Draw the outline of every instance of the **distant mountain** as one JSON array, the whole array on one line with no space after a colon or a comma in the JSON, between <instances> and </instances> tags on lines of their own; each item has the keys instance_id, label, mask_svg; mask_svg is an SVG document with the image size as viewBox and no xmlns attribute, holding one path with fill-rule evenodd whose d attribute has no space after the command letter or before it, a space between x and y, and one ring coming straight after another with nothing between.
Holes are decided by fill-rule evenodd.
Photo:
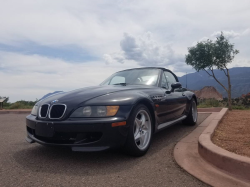
<instances>
[{"instance_id":1,"label":"distant mountain","mask_svg":"<svg viewBox=\"0 0 250 187\"><path fill-rule=\"evenodd\" d=\"M249 93L250 91L250 67L235 67L237 68L232 68L229 70L231 79L232 91L232 98L240 97L243 94ZM200 90L204 87L207 86L211 86L215 87L217 91L221 93L223 97L227 97L227 94L225 90L211 77L204 71L199 71L201 72L198 72L187 74L187 88L191 90ZM219 70L215 70L215 75L220 82L227 87L227 78L224 73L224 72ZM179 77L179 81L182 83L183 87L186 87L186 75Z\"/></svg>"}]
</instances>

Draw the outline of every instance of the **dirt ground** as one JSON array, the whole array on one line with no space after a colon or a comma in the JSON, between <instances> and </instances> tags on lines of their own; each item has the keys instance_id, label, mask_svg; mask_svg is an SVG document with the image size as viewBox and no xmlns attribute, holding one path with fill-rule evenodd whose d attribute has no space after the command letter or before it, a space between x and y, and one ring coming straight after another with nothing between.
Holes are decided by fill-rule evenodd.
<instances>
[{"instance_id":1,"label":"dirt ground","mask_svg":"<svg viewBox=\"0 0 250 187\"><path fill-rule=\"evenodd\" d=\"M215 131L215 133L212 139L213 143L231 152L241 155L250 157L250 111L248 110L236 110L232 111L229 111L222 120Z\"/></svg>"}]
</instances>

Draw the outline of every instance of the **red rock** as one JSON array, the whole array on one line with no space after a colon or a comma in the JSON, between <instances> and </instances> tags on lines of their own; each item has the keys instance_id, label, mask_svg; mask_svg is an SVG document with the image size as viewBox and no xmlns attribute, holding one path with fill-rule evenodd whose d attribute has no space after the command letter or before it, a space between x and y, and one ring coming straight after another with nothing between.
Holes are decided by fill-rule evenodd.
<instances>
[{"instance_id":1,"label":"red rock","mask_svg":"<svg viewBox=\"0 0 250 187\"><path fill-rule=\"evenodd\" d=\"M221 94L212 86L206 86L200 90L194 91L194 92L199 99L210 99L223 100L223 98L222 94Z\"/></svg>"}]
</instances>

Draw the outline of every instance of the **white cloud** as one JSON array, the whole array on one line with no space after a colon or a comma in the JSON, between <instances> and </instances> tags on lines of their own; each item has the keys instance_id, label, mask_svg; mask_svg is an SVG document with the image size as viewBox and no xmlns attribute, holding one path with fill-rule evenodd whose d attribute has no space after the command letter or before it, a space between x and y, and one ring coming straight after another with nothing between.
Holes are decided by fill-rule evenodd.
<instances>
[{"instance_id":1,"label":"white cloud","mask_svg":"<svg viewBox=\"0 0 250 187\"><path fill-rule=\"evenodd\" d=\"M232 30L230 31L222 31L223 32L224 36L229 39L236 38L240 36L241 34L236 32ZM217 37L220 36L221 32L221 31L216 31L218 32L214 32L211 36L213 37Z\"/></svg>"},{"instance_id":2,"label":"white cloud","mask_svg":"<svg viewBox=\"0 0 250 187\"><path fill-rule=\"evenodd\" d=\"M141 26L132 21L129 21L129 17L125 16L121 13L117 16L114 16L119 13L116 8L118 5L114 3L112 8L108 0L96 1L94 2L77 0L73 2L63 0L47 1L49 0L39 1L27 0L21 1L10 0L8 1L1 2L0 11L0 43L18 45L24 41L30 41L47 46L60 46L73 44L87 49L94 54L101 55L103 48L110 50L114 49L113 45L128 27L131 32L137 32L141 30Z\"/></svg>"},{"instance_id":3,"label":"white cloud","mask_svg":"<svg viewBox=\"0 0 250 187\"><path fill-rule=\"evenodd\" d=\"M245 36L249 35L250 33L250 28L247 28L247 29L243 31L242 35Z\"/></svg>"},{"instance_id":4,"label":"white cloud","mask_svg":"<svg viewBox=\"0 0 250 187\"><path fill-rule=\"evenodd\" d=\"M177 47L184 51L191 42L207 34L215 31L232 30L249 27L248 22L250 4L248 0L239 3L232 1L217 1L213 0L209 1L189 0L180 1L176 0L163 1L159 0L154 1L148 0L135 2L131 0L124 1L96 0L98 1L80 0L71 1L63 0L55 0L51 1L47 0L40 1L26 0L21 1L15 0L10 0L6 1L1 1L0 12L0 43L4 43L18 45L24 41L32 41L41 45L56 46L69 45L74 44L89 50L89 52L101 56L106 53L111 53L119 47L119 41L124 32L129 33L134 36L140 35L149 30L155 35L157 41L164 43L169 42L174 42Z\"/></svg>"},{"instance_id":5,"label":"white cloud","mask_svg":"<svg viewBox=\"0 0 250 187\"><path fill-rule=\"evenodd\" d=\"M137 38L126 33L124 33L124 37L123 38L120 42L121 51L116 53L110 54L106 54L105 57L106 63L111 64L109 63L115 62L124 63L125 59L127 61L134 61L139 64L137 65L144 66L171 66L175 67L175 64L182 62L184 62L184 55L178 54L176 54L172 48L171 44L162 45L160 44L152 38L152 34L148 31L147 33Z\"/></svg>"},{"instance_id":6,"label":"white cloud","mask_svg":"<svg viewBox=\"0 0 250 187\"><path fill-rule=\"evenodd\" d=\"M223 31L223 34L226 38L230 40L233 39L239 39L240 37L244 37L250 34L250 29L248 28L243 31L241 32L235 32L234 30L228 31L229 30L216 31L211 34L210 37L204 37L199 40L200 41L207 41L205 40L210 39L215 40L216 38L216 37L220 36Z\"/></svg>"},{"instance_id":7,"label":"white cloud","mask_svg":"<svg viewBox=\"0 0 250 187\"><path fill-rule=\"evenodd\" d=\"M104 54L103 57L104 60L107 65L109 65L117 62L123 64L125 60L124 55L122 52L114 52L116 53L108 54Z\"/></svg>"},{"instance_id":8,"label":"white cloud","mask_svg":"<svg viewBox=\"0 0 250 187\"><path fill-rule=\"evenodd\" d=\"M250 66L249 28L250 6L249 0L241 0L240 3L234 0L212 0L208 1L192 0L170 0L166 1L158 0L146 0L142 1L124 0L115 1L105 0L90 1L86 0L76 0L72 1L64 0L21 0L0 0L0 85L0 95L11 95L11 100L22 99L32 100L49 92L57 90L68 90L99 83L106 77L117 70L142 66L165 66L180 75L194 70L184 64L184 56L187 52L187 48L192 46L193 41L210 39L216 36L221 30L225 33L240 51L232 65L239 65ZM104 62L97 60L77 63L60 59L50 58L43 52L44 56L19 54L8 49L1 48L1 44L23 47L29 42L45 47L62 48L66 46L77 46L94 59L103 59ZM151 34L144 34L151 30Z\"/></svg>"},{"instance_id":9,"label":"white cloud","mask_svg":"<svg viewBox=\"0 0 250 187\"><path fill-rule=\"evenodd\" d=\"M29 100L35 100L36 98L40 98L44 95L50 92L59 91L68 91L88 86L98 85L105 79L109 76L117 71L134 67L139 67L135 65L130 63L124 64L117 64L111 67L106 66L104 63L97 62L83 63L77 63L73 64L59 59L51 59L44 57L36 55L25 55L14 53L8 53L0 52L0 65L1 69L0 73L1 80L1 89L0 96L10 96L10 101L14 101L22 99Z\"/></svg>"},{"instance_id":10,"label":"white cloud","mask_svg":"<svg viewBox=\"0 0 250 187\"><path fill-rule=\"evenodd\" d=\"M103 57L104 60L107 65L114 63L114 61L111 55L107 54L104 54Z\"/></svg>"}]
</instances>

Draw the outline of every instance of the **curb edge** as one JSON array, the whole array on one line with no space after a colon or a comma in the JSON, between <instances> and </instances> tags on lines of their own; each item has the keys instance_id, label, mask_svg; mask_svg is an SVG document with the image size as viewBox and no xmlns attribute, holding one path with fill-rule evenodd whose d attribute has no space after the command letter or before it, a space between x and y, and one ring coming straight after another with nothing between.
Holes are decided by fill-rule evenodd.
<instances>
[{"instance_id":1,"label":"curb edge","mask_svg":"<svg viewBox=\"0 0 250 187\"><path fill-rule=\"evenodd\" d=\"M215 130L221 120L228 111L228 109L227 108L223 108L211 122L208 126L202 133L199 137L198 144L198 151L201 157L208 162L214 166L238 178L248 181L250 180L250 158L235 154L224 149L219 147L213 143L211 139L213 136Z\"/></svg>"}]
</instances>

